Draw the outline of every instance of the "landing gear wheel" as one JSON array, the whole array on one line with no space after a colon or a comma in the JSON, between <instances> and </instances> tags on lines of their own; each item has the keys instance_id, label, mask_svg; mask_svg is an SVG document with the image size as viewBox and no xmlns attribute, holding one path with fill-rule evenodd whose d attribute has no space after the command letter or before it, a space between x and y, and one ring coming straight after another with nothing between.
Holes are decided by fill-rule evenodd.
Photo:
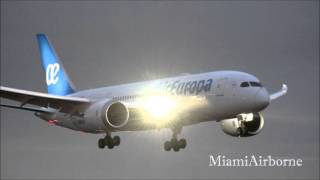
<instances>
[{"instance_id":1,"label":"landing gear wheel","mask_svg":"<svg viewBox=\"0 0 320 180\"><path fill-rule=\"evenodd\" d=\"M112 149L114 147L113 140L111 137L112 136L106 136L104 139L104 144L110 149Z\"/></svg>"},{"instance_id":2,"label":"landing gear wheel","mask_svg":"<svg viewBox=\"0 0 320 180\"><path fill-rule=\"evenodd\" d=\"M116 146L120 145L120 137L119 136L115 136L114 138L113 136L113 145Z\"/></svg>"},{"instance_id":3,"label":"landing gear wheel","mask_svg":"<svg viewBox=\"0 0 320 180\"><path fill-rule=\"evenodd\" d=\"M186 144L186 139L180 139L179 142L179 147L183 149L185 148L187 143Z\"/></svg>"},{"instance_id":4,"label":"landing gear wheel","mask_svg":"<svg viewBox=\"0 0 320 180\"><path fill-rule=\"evenodd\" d=\"M164 147L165 151L170 151L171 149L171 143L168 141L167 140L164 144Z\"/></svg>"},{"instance_id":5,"label":"landing gear wheel","mask_svg":"<svg viewBox=\"0 0 320 180\"><path fill-rule=\"evenodd\" d=\"M98 142L98 146L100 149L104 149L105 147L104 139L99 139Z\"/></svg>"},{"instance_id":6,"label":"landing gear wheel","mask_svg":"<svg viewBox=\"0 0 320 180\"><path fill-rule=\"evenodd\" d=\"M164 144L164 147L165 151L170 151L172 149L176 152L177 152L181 149L184 149L185 148L187 144L186 139L182 139L178 140L177 137L180 132L181 132L182 128L182 126L176 126L172 128L173 133L172 137L170 141L166 141Z\"/></svg>"},{"instance_id":7,"label":"landing gear wheel","mask_svg":"<svg viewBox=\"0 0 320 180\"><path fill-rule=\"evenodd\" d=\"M108 145L107 143L107 147L110 149L113 149L114 145L115 144L110 143Z\"/></svg>"},{"instance_id":8,"label":"landing gear wheel","mask_svg":"<svg viewBox=\"0 0 320 180\"><path fill-rule=\"evenodd\" d=\"M179 142L176 138L172 138L171 141L172 146L174 151L177 152L180 150L181 146L180 139Z\"/></svg>"},{"instance_id":9,"label":"landing gear wheel","mask_svg":"<svg viewBox=\"0 0 320 180\"><path fill-rule=\"evenodd\" d=\"M179 145L176 141L174 144L173 142L173 150L176 152L178 152L180 149Z\"/></svg>"},{"instance_id":10,"label":"landing gear wheel","mask_svg":"<svg viewBox=\"0 0 320 180\"><path fill-rule=\"evenodd\" d=\"M98 147L102 149L105 148L106 145L109 149L115 148L113 147L116 146L120 145L120 137L118 136L116 136L112 138L110 134L110 133L107 132L107 134L103 139L99 139L98 142Z\"/></svg>"}]
</instances>

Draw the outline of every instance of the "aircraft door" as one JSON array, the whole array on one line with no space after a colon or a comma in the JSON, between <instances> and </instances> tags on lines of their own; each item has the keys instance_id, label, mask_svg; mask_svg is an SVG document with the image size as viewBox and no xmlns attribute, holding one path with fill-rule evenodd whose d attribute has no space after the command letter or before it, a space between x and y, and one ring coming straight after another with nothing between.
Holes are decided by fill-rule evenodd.
<instances>
[{"instance_id":1,"label":"aircraft door","mask_svg":"<svg viewBox=\"0 0 320 180\"><path fill-rule=\"evenodd\" d=\"M230 82L230 94L233 96L231 97L235 97L235 94L237 90L237 82L234 80L230 80L229 84Z\"/></svg>"},{"instance_id":2,"label":"aircraft door","mask_svg":"<svg viewBox=\"0 0 320 180\"><path fill-rule=\"evenodd\" d=\"M227 78L221 78L221 80L220 78L215 86L215 96L224 96L225 94L225 87L227 83Z\"/></svg>"}]
</instances>

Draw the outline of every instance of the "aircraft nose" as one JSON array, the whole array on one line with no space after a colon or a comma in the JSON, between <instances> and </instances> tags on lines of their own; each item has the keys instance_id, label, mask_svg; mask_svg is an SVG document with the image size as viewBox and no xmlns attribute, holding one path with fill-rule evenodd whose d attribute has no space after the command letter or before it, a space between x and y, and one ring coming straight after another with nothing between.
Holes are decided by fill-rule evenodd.
<instances>
[{"instance_id":1,"label":"aircraft nose","mask_svg":"<svg viewBox=\"0 0 320 180\"><path fill-rule=\"evenodd\" d=\"M264 109L269 105L270 99L269 94L265 88L261 88L257 93L255 99L255 104L258 111L260 111Z\"/></svg>"}]
</instances>

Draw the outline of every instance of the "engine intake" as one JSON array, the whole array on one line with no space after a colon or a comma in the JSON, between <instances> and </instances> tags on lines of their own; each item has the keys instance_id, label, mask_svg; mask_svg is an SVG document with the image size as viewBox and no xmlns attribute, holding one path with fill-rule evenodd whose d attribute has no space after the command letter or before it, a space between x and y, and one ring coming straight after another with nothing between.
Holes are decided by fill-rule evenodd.
<instances>
[{"instance_id":1,"label":"engine intake","mask_svg":"<svg viewBox=\"0 0 320 180\"><path fill-rule=\"evenodd\" d=\"M129 112L127 108L123 103L119 102L115 102L107 106L107 107L104 114L102 115L105 117L103 117L110 126L114 128L118 128L122 127L127 124L129 117Z\"/></svg>"},{"instance_id":2,"label":"engine intake","mask_svg":"<svg viewBox=\"0 0 320 180\"><path fill-rule=\"evenodd\" d=\"M248 114L241 114L237 116L237 118L222 120L220 123L222 129L226 134L237 137L247 137L255 135L259 133L260 133L264 126L264 120L263 116L259 113L250 113Z\"/></svg>"}]
</instances>

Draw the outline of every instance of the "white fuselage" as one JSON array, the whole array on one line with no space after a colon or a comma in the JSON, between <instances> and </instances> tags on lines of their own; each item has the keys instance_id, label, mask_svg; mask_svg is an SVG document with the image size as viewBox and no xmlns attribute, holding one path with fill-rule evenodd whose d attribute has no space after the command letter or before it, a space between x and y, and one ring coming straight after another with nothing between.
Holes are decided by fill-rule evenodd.
<instances>
[{"instance_id":1,"label":"white fuselage","mask_svg":"<svg viewBox=\"0 0 320 180\"><path fill-rule=\"evenodd\" d=\"M269 95L265 88L261 86L260 82L257 78L252 75L246 73L234 71L218 71L192 75L187 75L176 77L119 85L81 91L68 95L74 97L80 97L89 99L93 102L105 101L107 100L120 101L130 108L135 106L137 102L146 96L153 96L154 94L163 93L171 96L182 97L180 106L187 106L187 103L195 104L189 99L194 98L200 99L204 102L197 106L191 106L178 114L175 120L184 125L188 125L208 121L217 121L230 118L233 118L239 114L244 113L259 112L268 106L269 102ZM107 127L99 120L98 112L91 111L89 107L78 107L84 109L85 113L80 116L70 114L58 113L49 116L39 115L42 119L48 120L57 120L57 125L77 130L93 133L101 133L105 132ZM142 117L137 116L130 113L129 120L126 126L119 128L107 128L111 131L131 131L153 129L159 127L153 124L147 124L143 122ZM244 82L254 82L260 84L260 86L256 86L252 85L241 87Z\"/></svg>"}]
</instances>

